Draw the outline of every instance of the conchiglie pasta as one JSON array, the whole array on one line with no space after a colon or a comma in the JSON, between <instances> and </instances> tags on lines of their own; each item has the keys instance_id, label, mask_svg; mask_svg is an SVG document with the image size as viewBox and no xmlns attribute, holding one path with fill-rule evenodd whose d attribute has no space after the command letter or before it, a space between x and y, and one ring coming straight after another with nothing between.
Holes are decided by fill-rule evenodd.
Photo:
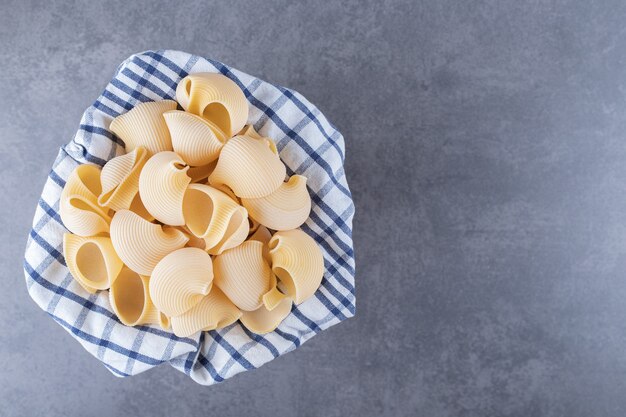
<instances>
[{"instance_id":1,"label":"conchiglie pasta","mask_svg":"<svg viewBox=\"0 0 626 417\"><path fill-rule=\"evenodd\" d=\"M215 283L239 309L246 311L253 311L261 306L263 295L270 290L271 270L269 265L263 257L263 243L256 241L248 241L215 257L214 262Z\"/></svg>"},{"instance_id":2,"label":"conchiglie pasta","mask_svg":"<svg viewBox=\"0 0 626 417\"><path fill-rule=\"evenodd\" d=\"M109 288L115 281L123 266L123 262L118 256L115 251L110 238L106 237L83 237L67 233L63 237L63 251L66 263L70 272L77 282L90 293L94 293L98 290L103 290Z\"/></svg>"},{"instance_id":3,"label":"conchiglie pasta","mask_svg":"<svg viewBox=\"0 0 626 417\"><path fill-rule=\"evenodd\" d=\"M121 271L117 279L111 287L109 293L109 300L114 312L123 324L129 326L133 326L145 324L158 324L164 329L169 329L169 318L164 314L158 311L151 299L149 293L149 277L140 275L125 266Z\"/></svg>"},{"instance_id":4,"label":"conchiglie pasta","mask_svg":"<svg viewBox=\"0 0 626 417\"><path fill-rule=\"evenodd\" d=\"M108 161L104 166L101 173L101 178L102 191L98 199L98 203L104 207L108 207L116 211L130 208L132 203L138 192L139 186L139 176L141 171L149 156L147 150L142 147L138 147L129 153L114 158Z\"/></svg>"},{"instance_id":5,"label":"conchiglie pasta","mask_svg":"<svg viewBox=\"0 0 626 417\"><path fill-rule=\"evenodd\" d=\"M182 205L185 191L191 179L187 174L189 168L181 157L173 152L161 152L152 156L145 165L140 175L139 182L139 193L146 210L160 222L174 226L181 226L185 224Z\"/></svg>"},{"instance_id":6,"label":"conchiglie pasta","mask_svg":"<svg viewBox=\"0 0 626 417\"><path fill-rule=\"evenodd\" d=\"M276 147L275 142L268 137L261 136L254 128L252 125L247 125L239 134L239 135L251 137L251 138L265 141L265 142L272 151L273 153L278 154L278 151Z\"/></svg>"},{"instance_id":7,"label":"conchiglie pasta","mask_svg":"<svg viewBox=\"0 0 626 417\"><path fill-rule=\"evenodd\" d=\"M269 255L269 249L268 244L271 239L272 235L268 229L264 226L260 225L255 232L250 235L247 240L250 241L258 241L263 243L263 255L266 260L271 264L271 259Z\"/></svg>"},{"instance_id":8,"label":"conchiglie pasta","mask_svg":"<svg viewBox=\"0 0 626 417\"><path fill-rule=\"evenodd\" d=\"M163 117L164 112L176 109L177 103L171 100L140 103L128 112L117 117L111 122L110 129L114 134L124 141L127 152L131 152L137 147L141 146L146 148L152 154L164 151L172 151L172 146L169 131Z\"/></svg>"},{"instance_id":9,"label":"conchiglie pasta","mask_svg":"<svg viewBox=\"0 0 626 417\"><path fill-rule=\"evenodd\" d=\"M215 160L207 165L197 166L190 166L189 171L188 169L187 174L191 179L191 183L205 183L217 164L217 160Z\"/></svg>"},{"instance_id":10,"label":"conchiglie pasta","mask_svg":"<svg viewBox=\"0 0 626 417\"><path fill-rule=\"evenodd\" d=\"M206 165L218 158L221 149L226 139L221 131L211 122L191 113L176 110L164 113L164 117L169 129L171 137L173 150L189 165L198 166Z\"/></svg>"},{"instance_id":11,"label":"conchiglie pasta","mask_svg":"<svg viewBox=\"0 0 626 417\"><path fill-rule=\"evenodd\" d=\"M290 314L292 306L292 300L288 298L283 298L274 309L269 310L264 306L259 307L257 310L249 312L245 311L240 318L243 325L249 330L258 334L265 334L275 330L282 321Z\"/></svg>"},{"instance_id":12,"label":"conchiglie pasta","mask_svg":"<svg viewBox=\"0 0 626 417\"><path fill-rule=\"evenodd\" d=\"M267 196L274 192L284 181L286 174L286 168L278 156L272 152L265 142L245 136L236 136L228 141L224 146L215 169L209 178L209 182L213 185L225 184L231 188L238 197L245 198L258 198Z\"/></svg>"},{"instance_id":13,"label":"conchiglie pasta","mask_svg":"<svg viewBox=\"0 0 626 417\"><path fill-rule=\"evenodd\" d=\"M211 257L204 251L197 248L182 248L167 255L156 265L150 279L150 296L159 310L172 317L178 316L188 311L198 303L211 289L213 281L213 271Z\"/></svg>"},{"instance_id":14,"label":"conchiglie pasta","mask_svg":"<svg viewBox=\"0 0 626 417\"><path fill-rule=\"evenodd\" d=\"M242 313L228 298L218 287L214 286L206 296L201 299L198 303L188 311L179 316L172 317L171 321L173 333L179 337L187 337L199 331L204 330L206 331L226 327L232 324L240 318Z\"/></svg>"},{"instance_id":15,"label":"conchiglie pasta","mask_svg":"<svg viewBox=\"0 0 626 417\"><path fill-rule=\"evenodd\" d=\"M272 261L272 270L276 275L284 288L284 292L298 305L313 295L320 285L324 272L323 256L320 249L314 240L300 229L287 231L280 231L275 233L269 243L270 253Z\"/></svg>"},{"instance_id":16,"label":"conchiglie pasta","mask_svg":"<svg viewBox=\"0 0 626 417\"><path fill-rule=\"evenodd\" d=\"M237 204L228 196L215 188L202 184L189 184L183 202L183 210L186 226L192 234L205 239L207 251L212 254L218 254L225 250L237 246L246 239L249 229L246 210Z\"/></svg>"},{"instance_id":17,"label":"conchiglie pasta","mask_svg":"<svg viewBox=\"0 0 626 417\"><path fill-rule=\"evenodd\" d=\"M134 198L130 205L129 210L133 212L148 221L151 222L156 219L147 211L140 197L139 193L137 193Z\"/></svg>"},{"instance_id":18,"label":"conchiglie pasta","mask_svg":"<svg viewBox=\"0 0 626 417\"><path fill-rule=\"evenodd\" d=\"M189 239L180 231L174 228L151 223L138 215L128 210L121 210L115 214L111 223L111 240L118 255L129 268L141 275L150 276L154 268L161 259L174 250L182 248Z\"/></svg>"},{"instance_id":19,"label":"conchiglie pasta","mask_svg":"<svg viewBox=\"0 0 626 417\"><path fill-rule=\"evenodd\" d=\"M303 224L309 216L311 208L311 199L306 186L306 177L298 175L294 175L271 194L265 197L250 199L242 198L242 204L248 211L249 216L268 228L275 230L289 230L297 228Z\"/></svg>"},{"instance_id":20,"label":"conchiglie pasta","mask_svg":"<svg viewBox=\"0 0 626 417\"><path fill-rule=\"evenodd\" d=\"M82 236L92 236L109 232L109 224L111 220L109 213L109 209L100 207L97 201L98 196L101 192L100 177L101 171L99 167L92 165L85 164L79 166L71 173L61 194L60 203L60 216L63 223L68 230L73 233Z\"/></svg>"},{"instance_id":21,"label":"conchiglie pasta","mask_svg":"<svg viewBox=\"0 0 626 417\"><path fill-rule=\"evenodd\" d=\"M272 271L270 282L270 290L264 294L262 298L264 307L270 311L274 310L285 298L289 298L277 288L278 281L276 276Z\"/></svg>"},{"instance_id":22,"label":"conchiglie pasta","mask_svg":"<svg viewBox=\"0 0 626 417\"><path fill-rule=\"evenodd\" d=\"M210 73L196 73L189 75L181 80L176 91L176 99L186 111L202 117L214 123L221 131L224 137L230 137L243 128L248 118L248 103L242 90L231 80L222 74Z\"/></svg>"}]
</instances>

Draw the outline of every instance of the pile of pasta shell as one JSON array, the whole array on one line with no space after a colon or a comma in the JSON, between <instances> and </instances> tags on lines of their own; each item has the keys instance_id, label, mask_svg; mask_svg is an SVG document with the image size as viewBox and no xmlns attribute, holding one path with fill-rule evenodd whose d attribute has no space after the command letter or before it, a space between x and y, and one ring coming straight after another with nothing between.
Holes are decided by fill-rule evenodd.
<instances>
[{"instance_id":1,"label":"pile of pasta shell","mask_svg":"<svg viewBox=\"0 0 626 417\"><path fill-rule=\"evenodd\" d=\"M248 116L248 102L236 83L221 74L200 73L187 76L178 85L175 100L142 103L112 121L109 129L125 143L126 153L110 160L102 167L86 164L78 166L69 177L61 195L60 216L69 233L64 234L63 248L67 266L75 280L89 292L108 291L111 307L121 322L129 326L157 324L182 338L200 331L222 328L239 321L250 331L261 334L274 330L291 311L293 303L299 304L313 295L320 285L324 270L322 253L314 240L299 228L309 216L311 204L304 176L296 175L286 178L286 170L271 139L260 135L250 126L245 126Z\"/></svg>"}]
</instances>

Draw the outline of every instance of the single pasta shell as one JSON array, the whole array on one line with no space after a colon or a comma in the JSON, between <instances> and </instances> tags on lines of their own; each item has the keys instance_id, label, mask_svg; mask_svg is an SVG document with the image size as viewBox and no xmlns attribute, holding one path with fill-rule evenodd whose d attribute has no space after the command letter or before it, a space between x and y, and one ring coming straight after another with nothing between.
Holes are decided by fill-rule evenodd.
<instances>
[{"instance_id":1,"label":"single pasta shell","mask_svg":"<svg viewBox=\"0 0 626 417\"><path fill-rule=\"evenodd\" d=\"M218 158L221 149L226 139L221 131L215 127L214 123L188 112L175 110L164 113L165 120L170 132L173 150L188 164L194 166L199 166L206 165Z\"/></svg>"},{"instance_id":2,"label":"single pasta shell","mask_svg":"<svg viewBox=\"0 0 626 417\"><path fill-rule=\"evenodd\" d=\"M172 147L170 135L168 128L163 117L164 112L176 109L177 103L171 100L140 103L128 112L117 117L110 123L110 130L117 136L124 141L126 151L129 152L140 146L145 147L150 153L154 154L163 151L171 151Z\"/></svg>"},{"instance_id":3,"label":"single pasta shell","mask_svg":"<svg viewBox=\"0 0 626 417\"><path fill-rule=\"evenodd\" d=\"M274 309L269 310L263 305L256 310L250 312L244 311L240 319L243 325L249 330L258 334L265 334L275 330L282 321L290 314L293 302L288 298L283 298Z\"/></svg>"},{"instance_id":4,"label":"single pasta shell","mask_svg":"<svg viewBox=\"0 0 626 417\"><path fill-rule=\"evenodd\" d=\"M260 225L255 232L250 235L247 240L250 241L258 241L263 243L263 255L266 260L271 264L271 258L269 254L269 249L268 244L271 239L272 235L268 229L264 226Z\"/></svg>"},{"instance_id":5,"label":"single pasta shell","mask_svg":"<svg viewBox=\"0 0 626 417\"><path fill-rule=\"evenodd\" d=\"M205 251L197 248L181 248L164 257L155 267L150 280L150 296L159 310L172 317L178 316L188 311L198 303L211 289L213 281L213 270L211 258Z\"/></svg>"},{"instance_id":6,"label":"single pasta shell","mask_svg":"<svg viewBox=\"0 0 626 417\"><path fill-rule=\"evenodd\" d=\"M141 275L150 276L154 268L161 259L174 250L182 248L189 239L180 231L170 227L165 227L151 223L127 209L116 212L111 223L111 241L118 255L129 268Z\"/></svg>"},{"instance_id":7,"label":"single pasta shell","mask_svg":"<svg viewBox=\"0 0 626 417\"><path fill-rule=\"evenodd\" d=\"M63 235L63 252L66 263L72 275L78 283L90 293L94 293L98 290L103 290L108 288L115 282L123 266L123 262L118 256L115 251L110 238L106 237L83 237L68 233Z\"/></svg>"},{"instance_id":8,"label":"single pasta shell","mask_svg":"<svg viewBox=\"0 0 626 417\"><path fill-rule=\"evenodd\" d=\"M269 264L263 257L263 243L256 241L247 241L236 247L224 252L214 258L215 283L239 309L246 311L253 311L261 306L263 295L270 290L271 270Z\"/></svg>"},{"instance_id":9,"label":"single pasta shell","mask_svg":"<svg viewBox=\"0 0 626 417\"><path fill-rule=\"evenodd\" d=\"M324 272L324 265L322 252L316 242L309 235L298 229L286 231L280 231L275 233L269 243L270 253L272 261L272 270L284 286L286 294L293 299L296 304L300 304L313 295L320 285Z\"/></svg>"},{"instance_id":10,"label":"single pasta shell","mask_svg":"<svg viewBox=\"0 0 626 417\"><path fill-rule=\"evenodd\" d=\"M171 317L172 330L177 337L187 337L201 330L212 330L229 326L238 320L241 316L241 312L217 286L213 286L208 295L202 298L198 303L188 311L179 316Z\"/></svg>"},{"instance_id":11,"label":"single pasta shell","mask_svg":"<svg viewBox=\"0 0 626 417\"><path fill-rule=\"evenodd\" d=\"M148 160L140 174L139 183L139 192L142 202L149 213L162 223L174 226L181 226L185 224L183 213L183 199L187 186L192 179L186 174L189 168L180 156L173 152L167 151L155 154Z\"/></svg>"},{"instance_id":12,"label":"single pasta shell","mask_svg":"<svg viewBox=\"0 0 626 417\"><path fill-rule=\"evenodd\" d=\"M220 253L243 242L247 236L248 230L247 211L222 192L210 186L203 184L190 184L187 188L183 201L183 212L186 228L196 236L204 239L207 250L212 254Z\"/></svg>"},{"instance_id":13,"label":"single pasta shell","mask_svg":"<svg viewBox=\"0 0 626 417\"><path fill-rule=\"evenodd\" d=\"M258 198L270 195L282 184L286 175L286 169L277 154L273 153L263 141L244 136L236 136L228 141L223 147L216 167L209 179L210 184L216 186L222 184L229 186L239 198Z\"/></svg>"},{"instance_id":14,"label":"single pasta shell","mask_svg":"<svg viewBox=\"0 0 626 417\"><path fill-rule=\"evenodd\" d=\"M243 92L234 81L221 74L213 73L196 73L189 75L181 80L176 89L176 99L186 111L202 117L210 121L220 129L223 137L231 137L244 127L248 117L248 103Z\"/></svg>"},{"instance_id":15,"label":"single pasta shell","mask_svg":"<svg viewBox=\"0 0 626 417\"><path fill-rule=\"evenodd\" d=\"M143 147L138 147L129 153L114 158L108 161L104 166L101 173L101 179L102 191L98 199L98 204L116 211L130 208L132 203L138 192L139 186L139 177L142 169L149 157L148 151Z\"/></svg>"},{"instance_id":16,"label":"single pasta shell","mask_svg":"<svg viewBox=\"0 0 626 417\"><path fill-rule=\"evenodd\" d=\"M145 324L158 324L164 329L169 329L169 318L164 314L158 311L151 300L149 293L149 277L140 275L125 266L121 271L117 279L111 287L109 293L109 299L114 312L121 322L128 326L133 326Z\"/></svg>"},{"instance_id":17,"label":"single pasta shell","mask_svg":"<svg viewBox=\"0 0 626 417\"><path fill-rule=\"evenodd\" d=\"M217 159L206 165L198 166L190 166L189 171L188 169L187 174L191 179L191 183L202 183L206 182L209 176L215 168L217 164Z\"/></svg>"},{"instance_id":18,"label":"single pasta shell","mask_svg":"<svg viewBox=\"0 0 626 417\"><path fill-rule=\"evenodd\" d=\"M100 207L98 203L98 196L101 192L100 177L101 169L94 165L84 164L78 166L70 175L61 194L59 212L62 221L66 228L71 232L80 236L92 236L109 232L109 224L111 220L109 213L109 209Z\"/></svg>"},{"instance_id":19,"label":"single pasta shell","mask_svg":"<svg viewBox=\"0 0 626 417\"><path fill-rule=\"evenodd\" d=\"M266 309L270 311L274 310L282 301L284 299L288 297L277 288L278 281L276 275L272 272L270 283L270 290L263 295L263 303Z\"/></svg>"},{"instance_id":20,"label":"single pasta shell","mask_svg":"<svg viewBox=\"0 0 626 417\"><path fill-rule=\"evenodd\" d=\"M306 177L299 175L294 175L271 194L265 197L250 199L242 198L241 200L243 205L248 211L249 216L268 228L275 230L289 230L297 228L303 224L309 216L311 208L311 199L306 186Z\"/></svg>"}]
</instances>

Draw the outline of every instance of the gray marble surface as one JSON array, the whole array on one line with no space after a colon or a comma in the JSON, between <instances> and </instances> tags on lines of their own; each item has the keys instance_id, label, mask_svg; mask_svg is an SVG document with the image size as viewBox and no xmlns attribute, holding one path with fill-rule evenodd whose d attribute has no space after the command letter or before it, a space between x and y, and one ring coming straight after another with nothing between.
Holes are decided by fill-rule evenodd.
<instances>
[{"instance_id":1,"label":"gray marble surface","mask_svg":"<svg viewBox=\"0 0 626 417\"><path fill-rule=\"evenodd\" d=\"M3 0L0 7L0 226L0 265L4 284L0 293L0 416L250 415L333 416L625 416L626 408L626 4L622 1L403 1L245 2L96 2ZM178 49L217 59L260 77L298 90L318 106L345 135L347 150L346 170L357 208L354 233L357 261L357 316L319 335L295 351L255 371L242 374L218 386L202 387L167 366L125 380L115 378L30 301L24 283L21 260L36 202L58 147L72 138L83 110L95 99L121 61L134 52L161 48Z\"/></svg>"}]
</instances>

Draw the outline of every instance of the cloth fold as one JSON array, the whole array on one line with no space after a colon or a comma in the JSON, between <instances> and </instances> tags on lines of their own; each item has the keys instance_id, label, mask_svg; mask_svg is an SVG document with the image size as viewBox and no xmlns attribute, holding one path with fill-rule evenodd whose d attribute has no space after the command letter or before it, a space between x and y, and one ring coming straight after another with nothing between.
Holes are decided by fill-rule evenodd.
<instances>
[{"instance_id":1,"label":"cloth fold","mask_svg":"<svg viewBox=\"0 0 626 417\"><path fill-rule=\"evenodd\" d=\"M258 367L277 357L294 349L319 332L355 314L354 274L355 268L351 234L354 207L343 169L345 151L343 137L316 107L295 91L265 82L216 61L177 51L148 51L131 56L121 64L99 98L85 111L74 139L61 148L46 182L36 210L25 253L24 266L27 288L32 299L116 376L134 375L166 362L204 386L220 382L240 372ZM312 198L311 216L301 228L318 242L324 255L325 273L321 287L312 298L293 308L291 313L275 331L265 335L253 334L238 323L217 331L201 332L189 338L180 338L155 326L126 327L115 317L105 293L89 294L71 277L62 254L62 237L66 231L59 216L59 200L65 181L76 166L87 163L103 166L109 159L124 153L123 143L107 129L113 118L131 109L139 102L174 99L176 86L183 77L193 72L219 72L234 80L244 92L250 104L249 123L263 135L273 138L290 175L305 175Z\"/></svg>"}]
</instances>

